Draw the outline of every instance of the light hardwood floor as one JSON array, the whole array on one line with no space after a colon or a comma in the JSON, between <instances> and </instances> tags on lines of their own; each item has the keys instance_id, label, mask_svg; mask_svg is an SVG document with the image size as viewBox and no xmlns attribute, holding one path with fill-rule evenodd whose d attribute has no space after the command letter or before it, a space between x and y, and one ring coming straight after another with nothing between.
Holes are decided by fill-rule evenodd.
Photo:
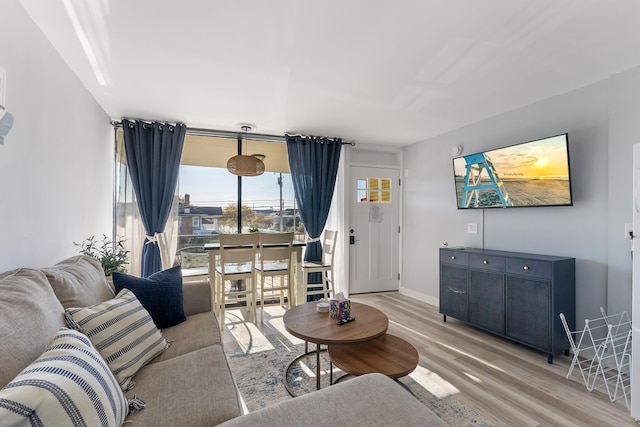
<instances>
[{"instance_id":1,"label":"light hardwood floor","mask_svg":"<svg viewBox=\"0 0 640 427\"><path fill-rule=\"evenodd\" d=\"M631 418L624 402L611 403L607 395L597 391L589 393L583 385L576 368L571 379L564 379L572 358L562 355L554 356L554 364L548 364L545 354L492 335L449 317L445 324L436 307L391 291L387 293L352 295L352 300L373 306L383 311L389 318L389 332L411 342L417 349L420 355L419 367L426 369L433 382L442 393L456 393L458 399L481 413L491 421L500 426L638 426L636 422Z\"/></svg>"}]
</instances>

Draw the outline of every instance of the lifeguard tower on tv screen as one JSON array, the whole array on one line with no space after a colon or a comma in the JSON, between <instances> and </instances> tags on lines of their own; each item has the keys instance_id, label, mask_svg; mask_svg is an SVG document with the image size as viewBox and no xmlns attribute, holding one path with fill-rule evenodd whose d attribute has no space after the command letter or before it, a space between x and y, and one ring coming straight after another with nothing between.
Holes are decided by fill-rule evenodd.
<instances>
[{"instance_id":1,"label":"lifeguard tower on tv screen","mask_svg":"<svg viewBox=\"0 0 640 427\"><path fill-rule=\"evenodd\" d=\"M462 208L476 207L476 208L501 206L505 207L513 205L501 179L496 171L490 158L486 153L479 153L465 156L466 170L463 187Z\"/></svg>"}]
</instances>

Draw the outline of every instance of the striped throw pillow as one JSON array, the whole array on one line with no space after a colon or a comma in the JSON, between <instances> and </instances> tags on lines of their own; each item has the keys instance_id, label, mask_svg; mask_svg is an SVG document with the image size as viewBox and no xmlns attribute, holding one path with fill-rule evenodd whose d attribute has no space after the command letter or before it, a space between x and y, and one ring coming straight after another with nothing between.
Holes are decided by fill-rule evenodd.
<instances>
[{"instance_id":1,"label":"striped throw pillow","mask_svg":"<svg viewBox=\"0 0 640 427\"><path fill-rule=\"evenodd\" d=\"M22 371L0 391L0 425L5 426L72 425L77 426L122 426L128 411L128 404L116 380L103 359L93 346L88 338L79 332L65 328L61 328L42 355Z\"/></svg>"},{"instance_id":2,"label":"striped throw pillow","mask_svg":"<svg viewBox=\"0 0 640 427\"><path fill-rule=\"evenodd\" d=\"M115 298L87 308L68 308L65 315L69 326L86 334L105 360L124 391L129 390L133 386L132 377L145 365L151 360L160 354L168 347L168 343L157 328L147 310L145 310L134 294L129 289L123 289Z\"/></svg>"}]
</instances>

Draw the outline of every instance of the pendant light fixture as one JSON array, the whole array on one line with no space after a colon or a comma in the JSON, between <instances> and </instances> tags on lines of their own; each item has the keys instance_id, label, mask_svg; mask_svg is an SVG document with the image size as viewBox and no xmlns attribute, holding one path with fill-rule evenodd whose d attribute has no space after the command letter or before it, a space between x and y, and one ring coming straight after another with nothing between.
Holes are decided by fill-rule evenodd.
<instances>
[{"instance_id":1,"label":"pendant light fixture","mask_svg":"<svg viewBox=\"0 0 640 427\"><path fill-rule=\"evenodd\" d=\"M253 155L248 155L238 154L228 159L227 166L228 171L237 176L260 176L265 170L265 166L263 161L259 158ZM238 125L241 130L245 132L245 148L248 140L248 132L254 129L256 126L246 123L242 123ZM239 147L241 147L242 135L240 132L238 136Z\"/></svg>"}]
</instances>

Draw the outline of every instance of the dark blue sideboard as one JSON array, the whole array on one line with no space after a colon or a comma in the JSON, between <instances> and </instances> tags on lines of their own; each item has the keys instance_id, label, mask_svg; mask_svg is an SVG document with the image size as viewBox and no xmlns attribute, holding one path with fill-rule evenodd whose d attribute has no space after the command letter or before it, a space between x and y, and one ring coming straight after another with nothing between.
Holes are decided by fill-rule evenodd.
<instances>
[{"instance_id":1,"label":"dark blue sideboard","mask_svg":"<svg viewBox=\"0 0 640 427\"><path fill-rule=\"evenodd\" d=\"M575 331L575 258L562 257L470 248L440 248L440 311L446 323L447 316L461 320L484 330L547 353L548 363L552 363L553 355L568 351L569 345L559 314L563 312L571 329Z\"/></svg>"}]
</instances>

